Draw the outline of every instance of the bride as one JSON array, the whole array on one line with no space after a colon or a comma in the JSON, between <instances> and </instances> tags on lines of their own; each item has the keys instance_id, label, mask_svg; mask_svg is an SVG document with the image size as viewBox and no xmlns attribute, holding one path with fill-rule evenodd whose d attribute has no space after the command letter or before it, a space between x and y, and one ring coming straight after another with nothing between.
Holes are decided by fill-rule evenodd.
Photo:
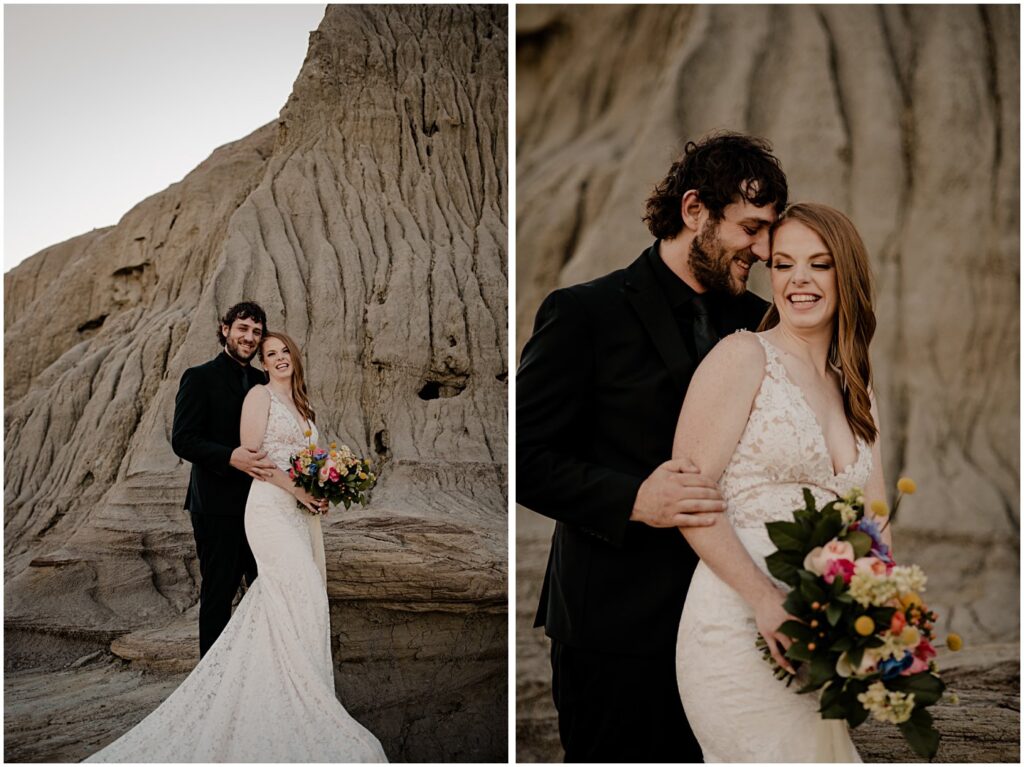
<instances>
[{"instance_id":1,"label":"bride","mask_svg":"<svg viewBox=\"0 0 1024 767\"><path fill-rule=\"evenodd\" d=\"M777 662L793 671L783 654L791 641L776 630L788 617L782 605L786 592L767 574L764 558L774 550L764 523L789 518L793 510L803 506L802 487L809 487L820 505L855 486L864 488L867 501L884 498L877 413L870 391L869 344L875 328L868 257L862 241L848 217L822 204L796 204L787 209L775 226L769 262L774 305L756 334L741 331L719 343L696 371L679 417L672 457L689 457L707 477L718 480L729 524L680 529L701 560L688 591L679 627L676 654L677 681L686 714L708 762L860 762L844 721L820 719L817 695L801 695L775 678L754 641L760 632Z\"/></svg>"},{"instance_id":2,"label":"bride","mask_svg":"<svg viewBox=\"0 0 1024 767\"><path fill-rule=\"evenodd\" d=\"M252 483L245 511L245 531L260 573L239 604L227 627L187 678L166 701L129 732L87 760L102 762L386 762L386 756L377 738L351 717L335 697L324 552L319 515L326 507L288 479L288 459L318 435L308 400L298 348L286 334L270 332L263 336L259 353L270 383L252 388L243 404L240 433L242 447L263 449L278 468L271 479ZM296 499L309 510L299 510Z\"/></svg>"}]
</instances>

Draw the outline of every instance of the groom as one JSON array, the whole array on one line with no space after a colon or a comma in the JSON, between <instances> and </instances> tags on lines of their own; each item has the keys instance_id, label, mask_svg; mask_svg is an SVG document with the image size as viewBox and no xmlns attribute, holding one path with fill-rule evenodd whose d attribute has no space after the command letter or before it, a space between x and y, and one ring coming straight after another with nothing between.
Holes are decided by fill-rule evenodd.
<instances>
[{"instance_id":1,"label":"groom","mask_svg":"<svg viewBox=\"0 0 1024 767\"><path fill-rule=\"evenodd\" d=\"M745 289L751 265L768 257L770 227L787 202L786 178L766 141L724 132L690 144L646 203L646 222L656 241L629 266L588 283L555 290L540 306L532 335L523 350L517 377L517 498L520 503L557 521L535 625L543 625L552 642L552 686L566 762L701 762L703 756L683 713L675 678L675 640L682 607L697 558L676 527L727 523L716 515L724 506L715 484L684 461L670 460L674 433L683 398L698 363L720 338L740 328L755 329L768 305Z\"/></svg>"},{"instance_id":2,"label":"groom","mask_svg":"<svg viewBox=\"0 0 1024 767\"><path fill-rule=\"evenodd\" d=\"M223 350L215 359L184 371L176 397L171 444L176 455L193 464L184 508L190 510L200 569L200 658L211 647L231 618L231 606L243 576L250 586L257 575L256 564L245 535L243 517L251 479L271 476L274 466L264 453L240 447L240 419L243 400L251 387L267 382L265 374L250 364L266 331L266 317L262 308L254 302L241 302L230 308L218 325L217 336Z\"/></svg>"}]
</instances>

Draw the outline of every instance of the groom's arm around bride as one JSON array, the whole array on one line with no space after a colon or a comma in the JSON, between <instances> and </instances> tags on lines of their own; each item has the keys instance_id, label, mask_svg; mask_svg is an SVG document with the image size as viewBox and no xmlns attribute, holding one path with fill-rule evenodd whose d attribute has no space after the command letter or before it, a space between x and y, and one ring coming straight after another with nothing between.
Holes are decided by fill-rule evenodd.
<instances>
[{"instance_id":1,"label":"groom's arm around bride","mask_svg":"<svg viewBox=\"0 0 1024 767\"><path fill-rule=\"evenodd\" d=\"M689 382L701 358L718 339L740 328L756 328L768 304L745 290L750 265L766 257L768 229L786 196L785 178L765 142L736 134L720 134L690 145L648 200L646 221L655 241L631 265L587 283L556 290L540 305L533 333L523 350L517 380L517 501L556 521L536 622L552 640L552 689L566 761L625 762L701 762L701 752L685 718L675 680L675 644L680 615L697 556L677 529L713 525L724 506L716 485L685 461L671 461L674 428Z\"/></svg>"}]
</instances>

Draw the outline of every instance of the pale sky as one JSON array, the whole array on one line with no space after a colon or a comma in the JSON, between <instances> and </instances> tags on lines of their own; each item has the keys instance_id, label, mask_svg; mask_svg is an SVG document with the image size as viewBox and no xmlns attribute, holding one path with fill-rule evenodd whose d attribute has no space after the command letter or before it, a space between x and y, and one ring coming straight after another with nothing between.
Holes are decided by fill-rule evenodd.
<instances>
[{"instance_id":1,"label":"pale sky","mask_svg":"<svg viewBox=\"0 0 1024 767\"><path fill-rule=\"evenodd\" d=\"M241 138L276 117L286 101L306 55L309 33L319 26L325 5L5 5L4 15L4 272L43 248L96 228L115 224L134 205L182 178L219 146Z\"/></svg>"}]
</instances>

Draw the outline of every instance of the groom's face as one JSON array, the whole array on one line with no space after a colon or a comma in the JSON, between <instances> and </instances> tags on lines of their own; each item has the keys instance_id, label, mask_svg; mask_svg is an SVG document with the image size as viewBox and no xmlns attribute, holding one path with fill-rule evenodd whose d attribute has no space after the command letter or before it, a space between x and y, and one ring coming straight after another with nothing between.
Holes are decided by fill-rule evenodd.
<instances>
[{"instance_id":1,"label":"groom's face","mask_svg":"<svg viewBox=\"0 0 1024 767\"><path fill-rule=\"evenodd\" d=\"M222 324L222 330L226 339L226 350L229 355L239 362L246 363L256 354L263 332L261 323L253 319L240 317L235 319L230 327Z\"/></svg>"},{"instance_id":2,"label":"groom's face","mask_svg":"<svg viewBox=\"0 0 1024 767\"><path fill-rule=\"evenodd\" d=\"M744 199L730 204L723 209L722 218L716 219L709 216L691 243L689 255L689 265L695 277L708 291L737 295L745 292L751 266L758 261L766 261L769 254L769 230L777 215L772 205L757 207Z\"/></svg>"}]
</instances>

